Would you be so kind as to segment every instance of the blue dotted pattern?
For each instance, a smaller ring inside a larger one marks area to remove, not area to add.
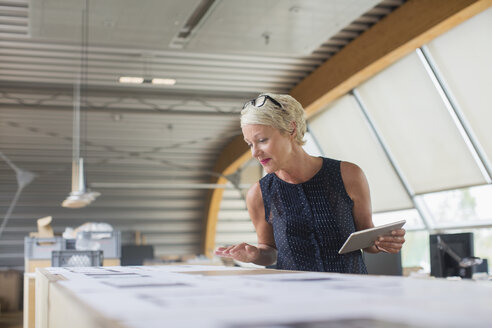
[[[340,166],[340,161],[323,157],[323,166],[310,181],[299,184],[290,184],[280,179],[273,172],[260,179],[260,184],[265,210],[266,219],[273,227],[275,241],[278,252],[277,269],[292,270],[329,272],[352,273],[368,273],[363,261],[361,250],[341,255],[337,252],[350,234],[355,231],[355,225],[352,213],[353,203],[345,189],[341,175]]]

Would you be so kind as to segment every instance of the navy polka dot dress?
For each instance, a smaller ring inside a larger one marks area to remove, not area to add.
[[[361,251],[356,251],[340,255],[338,251],[350,234],[355,231],[354,219],[352,215],[353,202],[346,192],[341,175],[340,166],[340,161],[327,158],[323,158],[322,168],[309,181],[298,184],[290,184],[280,179],[273,172],[260,179],[260,184],[265,210],[266,219],[273,227],[275,241],[278,252],[277,269],[349,273],[367,273],[366,267],[363,261]]]

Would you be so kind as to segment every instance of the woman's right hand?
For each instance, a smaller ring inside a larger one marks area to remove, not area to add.
[[[252,245],[245,243],[234,245],[227,247],[220,247],[215,250],[215,255],[232,258],[239,261],[244,262],[255,262],[259,258],[260,254],[260,249]]]

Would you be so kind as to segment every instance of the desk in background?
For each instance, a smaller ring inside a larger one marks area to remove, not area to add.
[[[315,328],[333,325],[339,327],[489,327],[492,320],[492,281],[449,281],[442,279],[428,280],[404,277],[372,276],[306,272],[293,272],[262,269],[204,266],[179,265],[175,266],[153,266],[97,268],[48,268],[38,270],[36,274],[36,327],[136,327],[180,327],[221,328],[270,327],[274,326]]]
[[[68,240],[62,238],[62,237],[42,238],[25,237],[24,241],[25,263],[23,306],[23,328],[34,328],[35,318],[35,277],[34,273],[37,268],[44,268],[52,266],[52,251],[64,250],[67,249]],[[120,266],[120,244],[121,236],[120,232],[116,231],[110,234],[111,238],[107,238],[99,240],[101,249],[105,252],[105,257],[103,260],[103,266]],[[75,248],[75,240],[71,246]]]
[[[46,268],[51,266],[51,259],[30,260],[26,259],[25,262],[24,285],[23,294],[23,328],[35,328],[35,273],[34,273],[37,268]],[[120,266],[120,259],[103,259],[103,266]]]

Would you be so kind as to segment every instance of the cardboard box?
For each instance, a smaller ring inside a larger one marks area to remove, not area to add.
[[[21,305],[22,293],[22,274],[20,271],[12,270],[6,271],[0,271],[0,308],[2,312],[9,312],[20,311],[22,307]]]

